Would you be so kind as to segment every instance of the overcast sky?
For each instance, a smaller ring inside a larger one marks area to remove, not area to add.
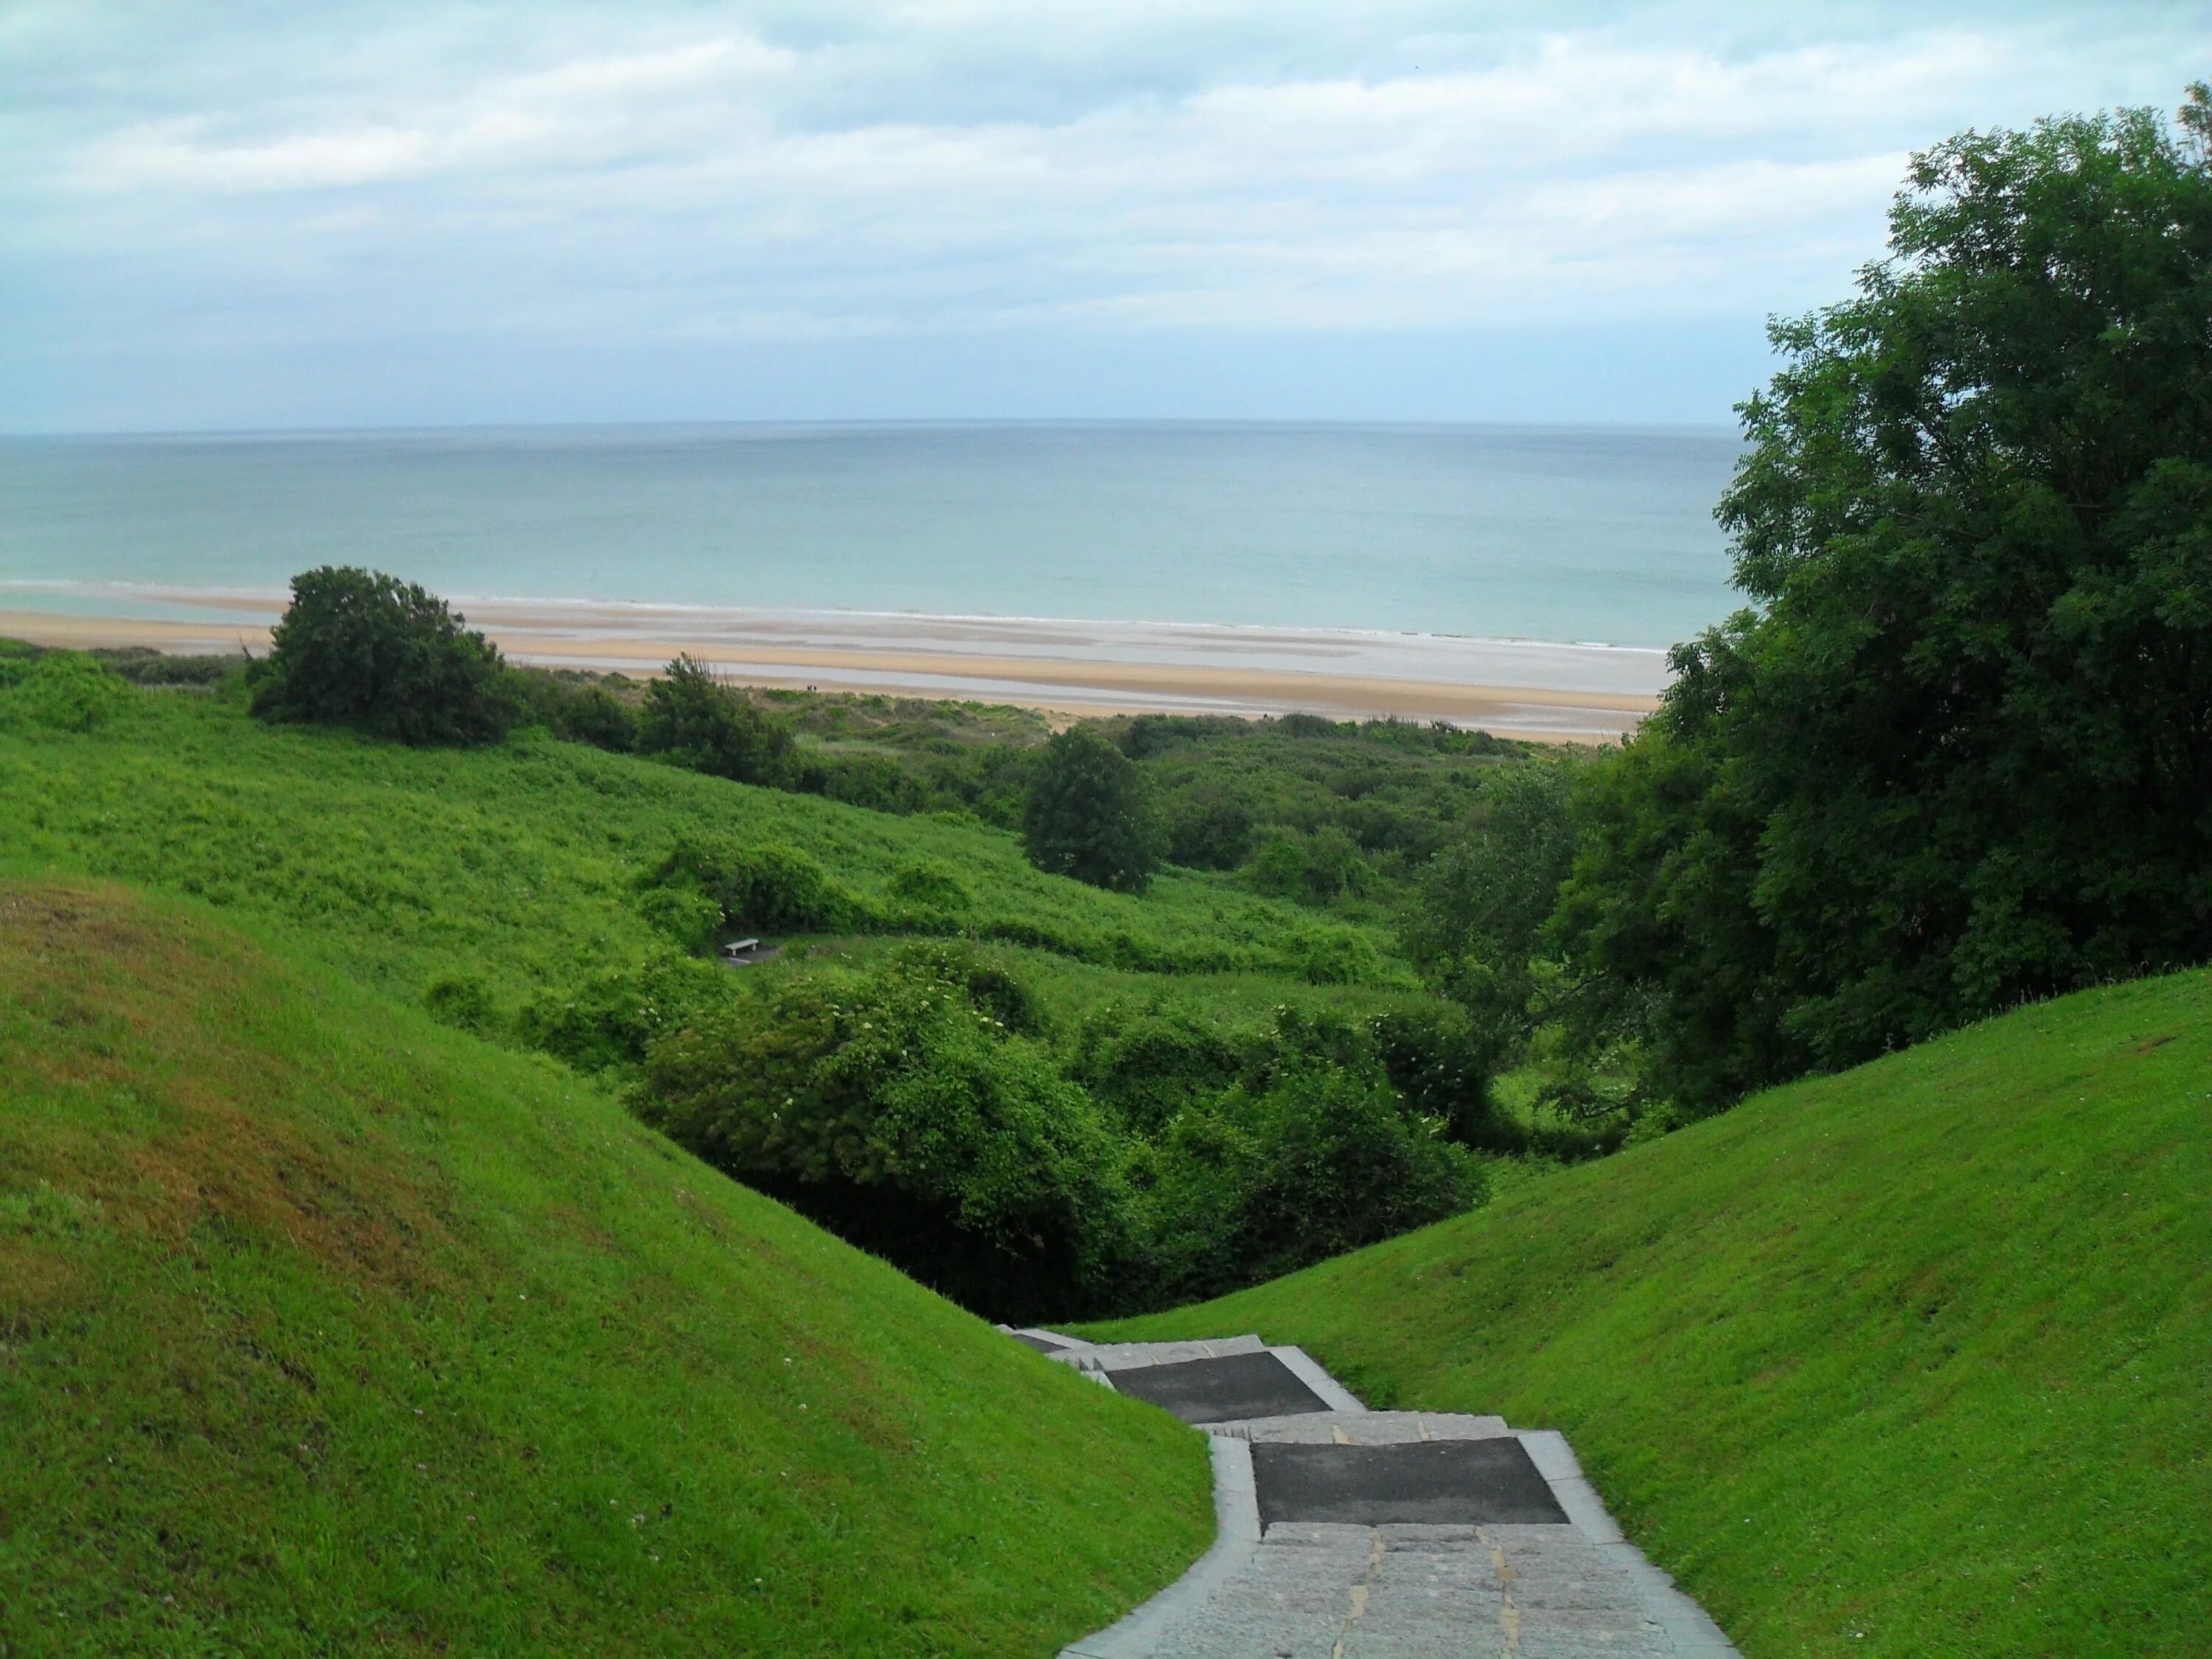
[[[0,429],[23,431],[620,420],[1091,416],[1718,421],[1765,373],[1762,319],[1839,297],[1880,238],[1908,152],[1954,131],[2126,102],[2172,107],[2188,78],[2212,73],[2212,14],[2203,3],[1491,5],[1399,0],[1155,0],[750,3],[100,3],[0,0]]]

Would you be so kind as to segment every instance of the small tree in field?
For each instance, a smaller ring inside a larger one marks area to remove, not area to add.
[[[343,725],[415,745],[496,741],[514,725],[518,713],[498,650],[443,602],[417,585],[361,568],[325,566],[295,576],[291,605],[272,634],[272,654],[251,668],[251,712],[263,719]]]
[[[784,726],[687,654],[680,654],[667,668],[665,677],[650,684],[637,726],[636,745],[641,752],[659,755],[690,769],[746,783],[773,784],[785,773],[793,739]]]
[[[1071,876],[1098,887],[1132,892],[1142,890],[1162,860],[1165,836],[1144,776],[1122,751],[1091,726],[1076,726],[1054,738],[1044,746],[1023,819],[1024,847],[1030,861],[1042,870]]]

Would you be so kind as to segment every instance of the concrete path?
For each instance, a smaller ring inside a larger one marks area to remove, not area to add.
[[[1159,1403],[1212,1436],[1218,1534],[1215,1546],[1176,1583],[1116,1625],[1068,1646],[1061,1659],[1421,1659],[1432,1656],[1496,1656],[1498,1659],[1740,1659],[1719,1628],[1620,1533],[1558,1432],[1511,1429],[1499,1416],[1368,1411],[1301,1349],[1268,1346],[1251,1334],[1204,1342],[1097,1345],[1034,1328],[1006,1334],[1112,1388]]]

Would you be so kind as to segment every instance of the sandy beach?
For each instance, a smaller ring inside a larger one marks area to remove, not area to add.
[[[1334,629],[714,608],[582,601],[456,599],[455,606],[517,661],[650,674],[683,650],[744,683],[1006,702],[1071,715],[1150,711],[1254,715],[1304,710],[1332,716],[1440,720],[1520,738],[1588,742],[1620,737],[1652,708],[1667,680],[1664,653],[1650,649]],[[15,590],[16,604],[0,610],[0,634],[57,646],[145,646],[189,653],[264,650],[283,599],[270,594],[55,584]]]

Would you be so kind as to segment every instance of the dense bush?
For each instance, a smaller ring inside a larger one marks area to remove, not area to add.
[[[1280,1006],[1259,1024],[1232,1029],[1199,1001],[1109,1006],[1092,1011],[1072,1033],[1048,1029],[1028,987],[1003,964],[962,944],[908,945],[867,969],[837,964],[783,965],[736,989],[630,975],[603,975],[582,994],[525,1009],[525,1023],[545,1048],[590,1065],[646,1054],[635,1098],[642,1115],[705,1158],[980,1310],[1007,1319],[1061,1318],[1146,1307],[1243,1285],[1461,1210],[1480,1200],[1486,1183],[1469,1145],[1496,1150],[1513,1144],[1490,1109],[1489,1057],[1460,1009],[1420,1004],[1376,1019]]]
[[[56,650],[33,656],[23,654],[0,658],[0,721],[13,721],[66,732],[92,732],[133,705],[137,696],[131,685],[103,670],[93,658],[82,653]]]
[[[635,966],[601,970],[564,989],[543,993],[525,1002],[517,1017],[517,1035],[527,1044],[586,1071],[635,1066],[644,1060],[652,1043],[704,1018],[731,1000],[735,989],[730,973],[714,963],[672,951],[653,955]],[[434,1010],[453,1006],[457,1000],[443,979],[434,982],[425,995]]]
[[[1237,793],[1218,787],[1200,785],[1176,792],[1165,805],[1168,861],[1188,867],[1226,870],[1238,867],[1252,856],[1255,823],[1250,808]]]
[[[294,576],[291,604],[272,633],[271,654],[248,668],[252,712],[263,719],[341,725],[411,744],[476,744],[498,740],[520,718],[520,705],[497,650],[446,605],[418,585],[358,568],[325,566]]]
[[[663,677],[648,684],[636,727],[635,746],[640,752],[657,756],[692,770],[744,783],[776,784],[786,781],[793,740],[787,726],[725,683],[708,667],[685,654],[671,662]]]
[[[615,752],[629,752],[636,746],[638,720],[631,707],[617,696],[613,688],[629,684],[622,676],[586,677],[578,672],[518,667],[512,671],[512,684],[526,719],[544,725],[556,736]]]
[[[1048,1050],[1011,1029],[1003,978],[957,946],[913,946],[866,976],[825,971],[783,976],[767,995],[747,999],[652,1048],[640,1094],[641,1115],[703,1158],[778,1196],[967,1304],[1010,1318],[1042,1318],[1110,1304],[1128,1233],[1120,1148],[1093,1103],[1059,1073]]]
[[[1487,1028],[1526,1032],[1534,982],[1528,967],[1571,865],[1576,841],[1569,795],[1577,763],[1565,757],[1554,763],[1500,769],[1486,780],[1462,832],[1439,851],[1419,873],[1400,916],[1400,934],[1407,955]]]
[[[1036,867],[1114,890],[1140,891],[1147,885],[1164,852],[1164,836],[1145,778],[1126,755],[1092,726],[1078,725],[1047,742],[1035,768],[1023,822],[1024,848]]]
[[[682,839],[648,869],[644,878],[645,890],[696,893],[712,902],[727,925],[776,933],[838,933],[866,930],[880,922],[874,908],[836,880],[808,854],[776,843],[744,844],[725,837],[692,836]]]
[[[1674,653],[1677,678],[1657,714],[1578,794],[1583,844],[1554,927],[1579,992],[1571,1006],[1585,1042],[1639,1043],[1656,1092],[1705,1109],[1807,1068],[1838,1067],[2028,998],[2212,955],[2212,176],[2205,160],[2212,111],[2198,88],[2180,141],[2148,112],[2047,121],[2026,132],[1968,133],[1918,157],[1891,214],[1891,258],[1863,273],[1856,299],[1774,330],[1788,363],[1742,410],[1750,445],[1721,509],[1735,543],[1735,581],[1756,605]]]

